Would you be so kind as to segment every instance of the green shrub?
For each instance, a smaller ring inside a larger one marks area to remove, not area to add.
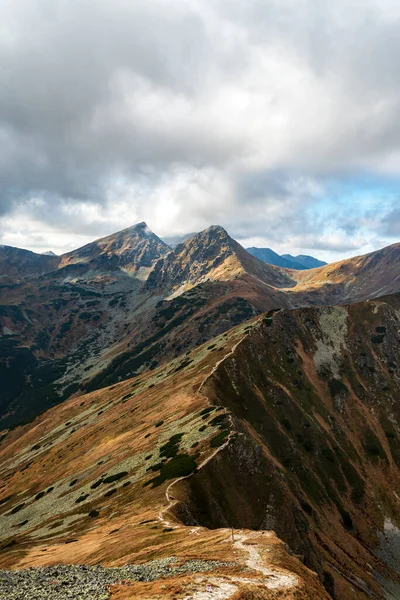
[[[88,498],[89,494],[83,494],[75,500],[75,503],[79,503],[82,502]]]
[[[229,433],[229,430],[223,430],[210,440],[210,447],[215,448],[221,446],[225,441]]]
[[[379,344],[383,342],[385,337],[385,334],[378,334],[371,337],[371,342],[375,344]]]
[[[154,472],[161,469],[164,463],[163,462],[159,462],[159,463],[149,466],[146,470],[147,472],[151,471],[155,471]]]
[[[145,483],[145,485],[150,485],[154,488],[160,485],[167,480],[190,475],[196,470],[197,466],[195,459],[191,456],[186,454],[178,454],[169,461],[162,465],[159,476]]]
[[[97,481],[90,486],[91,489],[95,489],[100,486],[103,482],[103,479],[101,479]]]
[[[352,519],[350,515],[347,511],[343,510],[340,510],[341,517],[342,519],[342,523],[345,529],[350,530],[353,528],[353,524]]]
[[[167,443],[160,447],[160,456],[163,456],[167,458],[172,458],[178,454],[179,446],[183,433],[179,433],[172,436]]]
[[[336,379],[332,379],[328,381],[328,385],[330,392],[332,396],[335,396],[341,393],[348,393],[348,390],[346,386],[340,380]]]
[[[214,426],[220,425],[225,423],[227,419],[227,415],[224,413],[218,415],[211,420],[209,421],[209,425]]]
[[[103,479],[103,483],[108,484],[106,483],[111,483],[119,480],[129,474],[127,473],[129,472],[121,472],[113,475],[108,476]]]
[[[304,501],[302,503],[301,501],[301,506],[304,511],[305,512],[310,515],[312,515],[313,511],[311,505],[308,503]]]
[[[22,504],[18,505],[11,509],[10,513],[8,514],[12,515],[15,514],[21,510],[25,505],[25,503],[20,503]]]
[[[14,494],[11,494],[0,500],[0,505],[7,503],[9,500],[13,498]]]
[[[376,458],[380,458],[387,461],[387,457],[385,452],[379,440],[372,430],[367,430],[364,436],[364,440],[363,444],[366,451],[371,457]]]
[[[205,415],[207,415],[214,410],[214,407],[209,407],[202,409],[199,414],[202,416]]]

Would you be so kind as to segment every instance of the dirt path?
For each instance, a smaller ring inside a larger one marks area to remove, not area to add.
[[[241,533],[236,535],[236,540],[233,545],[237,548],[248,553],[248,558],[246,561],[246,565],[250,568],[263,574],[268,578],[264,584],[264,585],[270,589],[291,588],[297,585],[298,581],[296,576],[266,567],[258,550],[254,544],[245,544],[244,542],[250,538],[246,533]]]
[[[167,501],[167,506],[160,511],[158,515],[158,519],[162,522],[165,527],[176,529],[183,526],[177,523],[173,523],[166,518],[165,514],[169,512],[173,506],[180,502],[172,496],[171,491],[174,486],[179,482],[192,476],[191,475],[187,475],[174,480],[168,486],[165,493]],[[225,442],[220,446],[210,455],[201,463],[198,465],[197,470],[198,471],[205,467],[217,454],[227,447],[230,442],[231,438],[234,433],[232,429],[233,424],[232,422],[232,418],[229,414],[230,425],[231,429],[229,434]]]
[[[234,547],[242,552],[246,553],[249,557],[244,561],[247,567],[263,575],[263,578],[240,577],[232,576],[215,577],[199,575],[195,580],[190,595],[186,596],[181,600],[228,600],[239,590],[239,584],[246,584],[257,585],[271,589],[289,589],[298,585],[298,578],[288,572],[271,569],[266,566],[257,547],[254,543],[245,543],[250,540],[250,535],[238,529],[235,533]],[[165,515],[179,502],[172,494],[173,487],[179,482],[192,476],[188,475],[177,479],[171,482],[166,489],[167,506],[159,511],[158,517],[159,521],[168,528],[177,529],[185,526],[175,522],[171,522]],[[205,467],[218,453],[223,451],[229,444],[233,433],[233,419],[229,414],[230,426],[230,432],[225,442],[204,460],[198,467],[198,471]],[[209,374],[204,378],[198,389],[198,393],[203,394],[202,390],[207,381],[215,372],[221,363],[231,356],[239,345],[244,340],[243,336],[231,349],[213,368]],[[190,529],[190,533],[200,533],[202,527],[194,527]],[[227,533],[231,536],[231,530],[226,529]]]
[[[165,527],[176,529],[182,526],[181,525],[170,521],[164,515],[169,512],[173,506],[180,502],[174,498],[171,493],[172,488],[179,482],[192,476],[188,475],[179,478],[171,482],[166,489],[167,506],[161,510],[158,515],[158,519]],[[230,432],[225,442],[220,446],[199,465],[198,464],[197,471],[198,471],[205,467],[218,453],[222,451],[228,446],[233,435],[233,423],[232,416],[229,414],[230,428]],[[211,371],[205,377],[202,381],[197,391],[198,394],[203,394],[202,389],[207,381],[213,374],[221,363],[231,356],[235,351],[238,346],[244,339],[244,337],[239,340],[223,358],[216,363]],[[196,532],[197,528],[193,528],[191,532]]]

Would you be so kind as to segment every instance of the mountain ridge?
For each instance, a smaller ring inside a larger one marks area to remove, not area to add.
[[[399,479],[400,436],[393,419],[400,420],[398,412],[399,318],[400,294],[345,307],[308,307],[255,317],[189,353],[140,376],[67,401],[39,417],[34,424],[8,433],[0,442],[0,467],[4,484],[0,487],[1,543],[6,546],[0,556],[1,566],[17,568],[59,563],[122,564],[147,560],[150,546],[154,557],[171,557],[171,547],[182,559],[188,556],[204,560],[210,552],[219,560],[240,561],[244,543],[262,555],[261,538],[267,543],[264,569],[297,577],[300,597],[316,600],[329,596],[342,599],[397,598],[388,591],[399,588],[391,561],[393,548],[385,533],[388,514],[394,526],[400,519],[398,504],[391,491]],[[276,593],[246,573],[261,600],[290,596],[290,588],[276,587]],[[122,582],[118,591],[155,599],[163,590],[138,583],[133,589]],[[272,529],[319,578],[295,565],[268,530]],[[243,594],[249,593],[242,575],[221,570],[218,577],[235,583]],[[164,587],[164,597],[169,599],[184,592],[177,582],[171,592]],[[169,472],[165,465],[177,465],[182,460],[188,469]],[[166,493],[171,481],[175,481],[172,505]],[[191,590],[196,580],[189,578],[180,584]],[[282,562],[278,562],[273,548],[278,549]],[[391,407],[392,421],[388,417],[387,406]]]
[[[305,255],[291,256],[293,255],[287,254],[279,255],[270,248],[249,247],[245,249],[251,254],[263,262],[288,269],[305,270],[322,266],[324,266],[328,263],[319,260],[311,256]]]
[[[17,282],[12,275],[0,288],[0,375],[4,383],[0,411],[0,422],[3,427],[34,416],[39,412],[77,392],[102,387],[122,377],[132,376],[190,350],[245,320],[272,309],[291,308],[365,300],[400,290],[400,263],[399,244],[366,256],[307,271],[289,270],[265,264],[249,254],[219,226],[208,228],[172,250],[149,232],[145,222],[94,242],[68,257],[72,262],[59,268],[59,258],[38,256],[40,261],[52,261],[55,270]],[[133,270],[126,268],[125,255]],[[111,254],[114,241],[117,255]],[[152,266],[143,266],[145,260]]]
[[[309,269],[320,267],[324,266],[328,264],[324,261],[319,260],[312,256],[308,255],[301,255],[293,256],[289,254],[284,254],[281,256],[288,260],[298,264],[303,267]]]

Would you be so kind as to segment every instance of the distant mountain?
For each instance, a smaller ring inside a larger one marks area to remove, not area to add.
[[[295,264],[299,264],[301,268],[310,269],[324,266],[329,264],[325,262],[308,255],[301,255],[293,256],[289,254],[283,254],[282,257]],[[299,267],[294,267],[298,269]]]
[[[281,256],[269,248],[263,248],[251,247],[246,249],[251,255],[266,263],[284,268],[293,269],[297,269],[301,268],[298,263],[287,258],[290,255]]]
[[[287,254],[280,255],[269,248],[265,248],[249,247],[251,248],[246,248],[247,252],[266,263],[284,268],[300,270],[306,269],[310,269],[326,265],[327,263],[319,260],[311,256],[303,255],[294,256]]]
[[[53,251],[49,250],[50,251],[46,251],[40,254],[43,256],[57,256]]]
[[[60,260],[57,256],[47,256],[35,253],[27,250],[4,245],[0,247],[0,282],[16,283],[26,278],[38,276],[53,270],[57,268]]]
[[[69,253],[62,255],[61,260],[61,266],[86,263],[92,267],[113,268],[120,268],[137,273],[141,267],[150,268],[156,260],[170,251],[170,247],[151,231],[144,221],[116,233],[97,240]]]

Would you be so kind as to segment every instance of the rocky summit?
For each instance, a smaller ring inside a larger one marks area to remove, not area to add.
[[[271,265],[250,254],[220,226],[213,226],[170,247],[141,223],[61,256],[41,255],[9,247],[0,248],[0,580],[0,599],[67,599],[267,600],[276,599],[308,600],[399,599],[400,593],[400,243],[367,255],[309,269],[290,267]]]

